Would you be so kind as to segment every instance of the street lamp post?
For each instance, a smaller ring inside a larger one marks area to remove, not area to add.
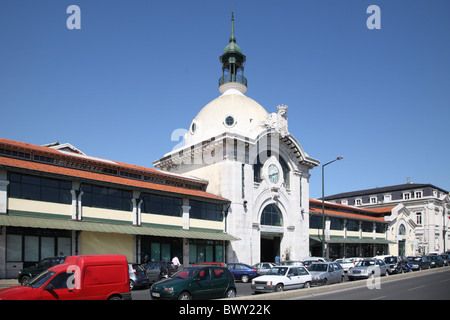
[[[324,167],[338,160],[344,159],[343,158],[343,156],[340,156],[335,159],[323,165],[322,166],[322,257],[325,257],[325,219],[324,200]]]

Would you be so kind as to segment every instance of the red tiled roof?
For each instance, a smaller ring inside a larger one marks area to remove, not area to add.
[[[167,179],[189,181],[190,183],[206,185],[207,181],[200,179],[192,178],[170,173],[164,173],[159,170],[125,163],[112,160],[103,159],[96,157],[87,155],[73,154],[62,152],[56,149],[51,148],[18,141],[0,138],[0,148],[2,145],[23,152],[39,152],[39,154],[54,157],[60,159],[70,159],[73,161],[83,163],[96,163],[102,166],[117,169],[129,169],[143,174],[147,174],[159,176],[163,176]]]
[[[19,159],[0,156],[0,166],[4,166],[12,168],[17,168],[60,175],[73,178],[77,178],[103,182],[159,191],[203,198],[222,201],[229,201],[228,199],[200,190],[191,189],[168,185],[154,183],[145,181],[130,179],[123,177],[110,175],[54,165]],[[48,154],[57,157],[62,157],[69,158],[74,161],[88,161],[96,163],[96,161],[91,159],[80,159],[79,157],[68,154],[64,154],[57,150],[51,148],[0,138],[0,147],[3,146],[15,147],[18,151],[25,152],[36,151],[40,154]],[[177,179],[184,180],[185,178],[180,176],[164,173],[154,169],[131,165],[113,161],[116,165],[113,166],[117,169],[126,168],[131,169],[135,169],[148,174],[154,173],[161,177],[168,179]],[[98,165],[108,166],[107,162],[98,161]],[[205,183],[201,180],[196,181],[193,177],[192,182]]]
[[[374,221],[381,222],[385,222],[384,217],[374,217],[363,215],[337,211],[329,210],[325,209],[324,211],[326,215],[338,216],[339,217],[351,218],[361,220]],[[322,208],[310,207],[310,212],[317,213],[322,213]]]
[[[330,215],[358,219],[363,220],[372,221],[385,222],[384,217],[376,216],[382,213],[371,209],[366,209],[350,206],[334,203],[329,202],[325,202],[325,209],[324,211],[326,215]],[[322,213],[322,207],[321,209],[322,200],[310,199],[310,212],[317,213]],[[332,210],[334,208],[337,210]]]

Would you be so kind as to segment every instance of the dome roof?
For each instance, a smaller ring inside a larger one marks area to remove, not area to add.
[[[262,121],[266,120],[268,113],[261,105],[254,100],[244,95],[241,91],[234,88],[230,88],[222,93],[223,94],[206,105],[197,115],[192,122],[186,137],[186,145],[190,145],[195,144],[227,132],[234,133],[247,137],[255,138],[262,128],[261,125]]]

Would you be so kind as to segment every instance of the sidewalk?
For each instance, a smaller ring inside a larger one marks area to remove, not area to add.
[[[0,289],[7,288],[12,286],[19,285],[19,281],[18,283],[17,279],[0,279]]]

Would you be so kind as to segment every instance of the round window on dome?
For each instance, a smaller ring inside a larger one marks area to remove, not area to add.
[[[193,124],[192,122],[191,129],[191,133],[194,134],[196,132],[197,128],[197,126],[195,122]]]
[[[235,120],[233,116],[230,115],[226,117],[224,122],[227,127],[231,127],[235,125]]]

